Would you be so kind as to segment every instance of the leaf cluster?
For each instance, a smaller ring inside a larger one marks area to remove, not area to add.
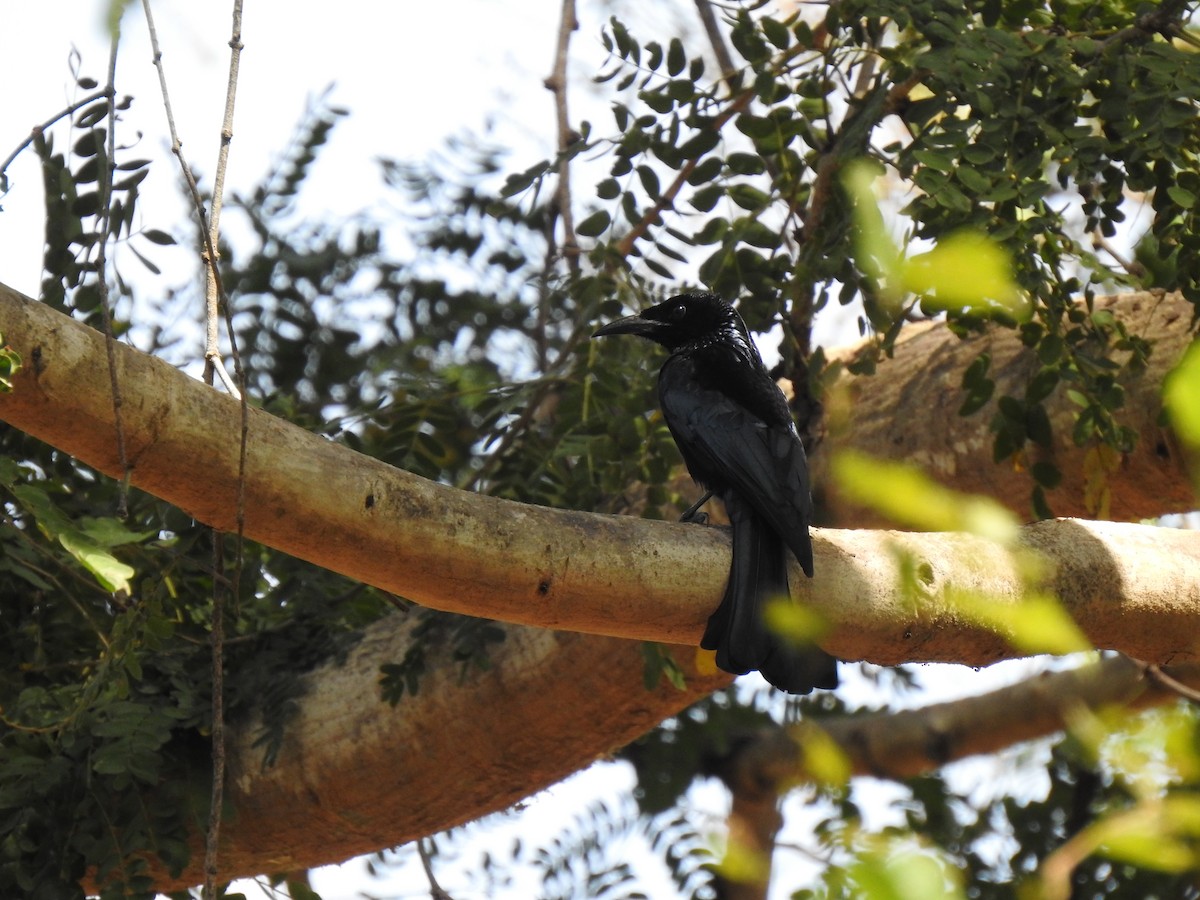
[[[922,313],[913,303],[894,309],[880,302],[880,284],[851,252],[855,216],[836,175],[859,156],[883,162],[896,194],[910,198],[894,211],[904,244],[937,244],[969,230],[1003,246],[1012,262],[1011,278],[1029,310],[1019,333],[1039,362],[1023,395],[995,398],[985,359],[964,377],[963,415],[989,410],[996,458],[1025,464],[1053,439],[1044,401],[1054,392],[1067,392],[1080,409],[1070,439],[1117,455],[1130,451],[1135,434],[1121,422],[1124,380],[1140,372],[1151,348],[1109,315],[1091,307],[1096,291],[1121,284],[1170,288],[1198,301],[1194,213],[1200,144],[1196,103],[1200,63],[1184,29],[1191,6],[1177,1],[1145,14],[1137,4],[1108,3],[1093,17],[1066,5],[955,3],[927,0],[897,10],[891,4],[837,4],[820,23],[743,8],[730,14],[729,39],[742,64],[713,78],[702,55],[688,53],[681,39],[640,41],[621,20],[613,19],[602,37],[612,59],[597,80],[613,87],[615,136],[601,140],[588,125],[586,146],[609,149],[610,164],[579,234],[595,239],[589,260],[603,271],[639,272],[674,281],[682,273],[727,296],[738,297],[749,326],[760,332],[782,323],[783,373],[819,394],[823,356],[810,340],[812,317],[832,301],[863,304],[860,329],[876,342],[851,368],[869,373],[904,321]],[[1150,282],[1151,268],[1128,261],[1111,244],[1134,203],[1140,197],[1150,214],[1143,244],[1170,276]],[[1044,461],[1032,472],[1031,509],[1045,516],[1062,473]],[[506,195],[541,184],[557,167],[546,162],[510,179]],[[987,321],[968,308],[947,315],[963,334],[983,328]],[[1098,513],[1105,490],[1098,482],[1095,494]]]
[[[58,149],[54,132],[36,131],[31,145],[41,163],[46,212],[41,300],[97,326],[101,322],[98,250],[103,242],[125,247],[148,271],[158,274],[160,269],[137,245],[172,245],[175,238],[161,229],[141,228],[137,216],[139,189],[149,173],[149,159],[125,159],[133,148],[110,140],[122,113],[128,110],[133,101],[128,95],[119,99],[97,94],[93,100],[74,111],[68,119],[70,127],[62,134],[70,148]],[[94,92],[98,82],[79,73],[77,55],[71,59],[77,88]],[[125,294],[129,289],[116,266],[111,273]]]

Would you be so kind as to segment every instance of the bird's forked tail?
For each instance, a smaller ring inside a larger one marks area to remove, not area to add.
[[[716,665],[723,670],[737,675],[757,669],[770,684],[789,693],[805,695],[815,688],[832,689],[838,684],[836,660],[813,644],[798,644],[770,629],[764,619],[768,604],[776,598],[788,596],[787,553],[783,541],[755,512],[736,502],[726,503],[733,530],[733,558],[729,578],[721,604],[709,619],[701,644],[704,649],[716,650]]]

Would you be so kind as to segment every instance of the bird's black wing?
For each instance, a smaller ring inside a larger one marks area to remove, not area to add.
[[[807,575],[813,572],[812,550],[808,530],[812,512],[807,466],[802,445],[793,429],[771,426],[720,389],[701,386],[695,362],[685,357],[673,357],[663,366],[659,381],[660,404],[665,418],[692,477],[719,495],[730,489],[755,510],[789,546]]]

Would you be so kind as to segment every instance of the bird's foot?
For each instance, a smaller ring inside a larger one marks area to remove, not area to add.
[[[707,491],[703,496],[686,510],[681,516],[679,520],[682,523],[707,525],[709,517],[707,513],[700,511],[700,509],[713,495],[713,491]]]

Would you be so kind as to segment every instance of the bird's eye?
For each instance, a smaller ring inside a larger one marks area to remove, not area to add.
[[[679,321],[681,320],[686,316],[687,310],[686,306],[681,303],[673,306],[670,310],[670,316],[672,320]]]

